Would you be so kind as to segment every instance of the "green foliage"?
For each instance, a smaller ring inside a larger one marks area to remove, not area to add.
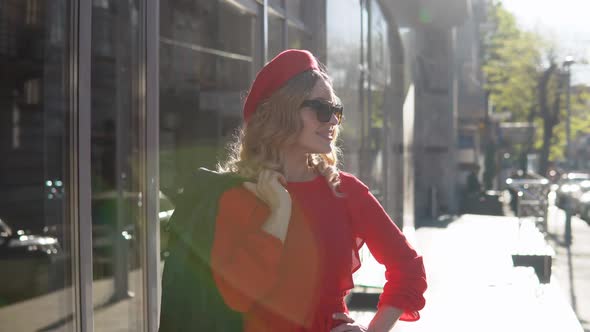
[[[541,50],[542,42],[535,34],[521,31],[517,26],[514,16],[502,7],[501,3],[490,3],[488,10],[488,21],[490,29],[485,37],[483,46],[484,52],[483,72],[486,78],[485,88],[489,95],[489,100],[497,111],[511,111],[514,121],[526,121],[531,110],[535,106],[536,100],[537,75],[541,62]]]
[[[383,122],[384,100],[384,91],[380,89],[371,92],[372,94],[372,105],[371,120],[371,124],[373,128],[383,128]]]
[[[573,142],[579,135],[590,134],[590,87],[584,86],[576,86],[571,88],[571,137]],[[555,127],[550,154],[550,160],[563,160],[565,156],[566,138],[565,126],[566,112],[565,100],[562,102],[563,107],[560,112],[560,114],[562,121]],[[564,92],[563,97],[565,99],[565,94]]]
[[[509,111],[512,115],[511,121],[522,121],[531,122],[536,125],[536,133],[534,141],[528,146],[513,146],[513,151],[517,154],[532,149],[543,152],[544,144],[548,144],[546,157],[550,160],[563,159],[565,155],[566,83],[561,63],[557,61],[557,47],[544,40],[540,35],[519,29],[514,16],[504,8],[499,1],[489,0],[488,5],[487,29],[482,36],[483,59],[482,70],[486,78],[485,88],[489,97],[489,101],[494,107],[496,112]],[[590,133],[590,87],[572,87],[571,104],[572,113],[571,122],[572,142],[578,134]],[[544,129],[550,130],[548,140],[544,142]],[[547,84],[541,84],[545,78]],[[545,101],[543,108],[542,95]]]

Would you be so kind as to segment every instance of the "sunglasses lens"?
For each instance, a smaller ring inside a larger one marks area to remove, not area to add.
[[[318,121],[323,122],[330,122],[333,114],[335,114],[338,120],[338,123],[340,123],[342,119],[342,112],[343,108],[339,105],[335,106],[329,103],[316,100],[307,100],[301,105],[304,107],[309,107],[315,110]]]
[[[319,104],[317,108],[316,109],[317,117],[320,122],[329,122],[333,112],[331,106],[327,104]]]

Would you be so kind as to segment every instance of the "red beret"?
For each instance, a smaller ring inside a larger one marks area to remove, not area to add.
[[[290,49],[282,52],[265,65],[258,73],[254,81],[246,98],[243,113],[246,122],[255,112],[260,102],[268,98],[276,91],[286,84],[286,82],[294,76],[302,72],[313,69],[319,69],[318,62],[310,52],[305,50]]]

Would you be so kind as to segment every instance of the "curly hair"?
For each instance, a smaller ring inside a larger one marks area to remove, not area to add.
[[[256,111],[234,136],[234,140],[228,147],[229,157],[224,163],[220,163],[217,168],[219,172],[232,172],[254,180],[262,169],[269,169],[283,173],[283,156],[281,152],[284,146],[295,142],[303,127],[303,123],[299,113],[302,102],[308,98],[317,82],[321,79],[325,81],[331,89],[332,85],[329,76],[322,70],[308,70],[293,77],[282,87],[257,106]],[[325,177],[335,195],[340,196],[337,189],[340,182],[338,166],[338,158],[341,151],[336,145],[339,129],[337,125],[331,145],[333,150],[327,154],[309,154],[307,158],[308,167],[312,167],[320,174]]]

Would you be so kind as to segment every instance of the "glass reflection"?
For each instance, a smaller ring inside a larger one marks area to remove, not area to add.
[[[139,76],[141,40],[139,19],[140,15],[140,1],[93,1],[92,23],[91,108],[91,149],[93,256],[94,331],[142,331],[144,324],[142,302],[143,294],[142,237],[142,185],[140,177],[142,115],[139,103],[140,90]]]
[[[302,0],[290,0],[286,1],[286,9],[289,17],[295,17],[301,19],[303,16],[303,9],[304,1]]]
[[[280,17],[268,14],[268,52],[269,60],[273,58],[284,49],[284,20]]]
[[[355,174],[360,174],[360,153],[363,131],[363,112],[365,105],[361,103],[361,94],[365,93],[358,87],[365,86],[364,77],[361,82],[361,46],[360,42],[361,34],[360,14],[361,10],[360,2],[351,1],[327,0],[327,12],[331,14],[327,18],[327,66],[332,77],[335,90],[342,102],[346,106],[344,128],[341,135],[344,160],[343,163],[346,170]],[[362,58],[366,60],[366,45],[362,45],[364,53]],[[365,39],[367,30],[365,26],[363,30]],[[364,19],[366,25],[366,15]]]
[[[274,8],[284,8],[284,4],[285,0],[268,0],[268,4]],[[289,0],[290,1],[285,1],[287,2],[291,1]]]
[[[376,196],[381,199],[385,189],[385,184],[382,180],[384,177],[384,153],[385,145],[383,141],[384,112],[392,110],[386,110],[385,99],[391,80],[390,61],[388,39],[388,25],[383,15],[379,3],[375,0],[371,0],[371,15],[370,40],[371,53],[370,66],[371,77],[370,86],[368,90],[368,110],[370,113],[370,125],[368,151],[369,159],[370,179],[369,183],[373,189]]]
[[[289,48],[300,49],[305,49],[306,47],[306,37],[304,32],[294,27],[289,25],[288,28],[288,44]]]
[[[70,140],[68,79],[69,73],[67,61],[70,49],[67,38],[71,28],[68,14],[70,9],[70,1],[0,0],[0,113],[0,156],[0,242],[0,329],[4,331],[72,331],[73,308],[71,282],[71,225],[68,213]]]
[[[255,48],[260,21],[256,16],[244,12],[230,4],[212,0],[186,1],[174,0],[160,3],[160,127],[160,189],[173,201],[177,198],[188,178],[199,167],[215,168],[217,160],[225,153],[224,146],[241,122],[243,97],[249,86],[254,68]],[[221,19],[209,22],[202,12]]]

